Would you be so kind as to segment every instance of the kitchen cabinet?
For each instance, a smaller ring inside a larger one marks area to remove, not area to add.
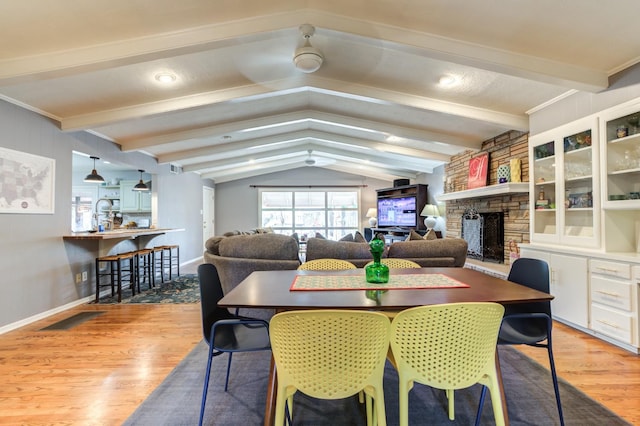
[[[542,242],[584,247],[597,247],[600,243],[599,159],[597,123],[596,118],[588,118],[530,137],[530,195],[531,241]]]
[[[133,180],[130,181],[124,180],[120,182],[120,208],[122,212],[147,212],[151,211],[151,191],[134,191],[133,188],[138,182]]]

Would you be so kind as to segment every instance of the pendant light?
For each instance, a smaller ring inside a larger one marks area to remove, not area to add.
[[[99,158],[99,157],[92,156],[90,157],[94,162],[94,166],[92,172],[84,178],[84,182],[91,183],[103,183],[105,182],[104,178],[97,173],[95,166],[96,162]]]
[[[147,191],[150,189],[149,188],[143,181],[142,176],[142,172],[143,174],[145,170],[138,169],[140,170],[138,170],[140,173],[140,179],[139,183],[134,186],[133,189],[135,191]]]

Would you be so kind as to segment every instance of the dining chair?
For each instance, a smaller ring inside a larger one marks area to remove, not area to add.
[[[283,312],[275,315],[270,322],[270,337],[277,375],[277,388],[275,424],[282,425],[286,417],[290,425],[292,420],[286,415],[287,411],[293,418],[293,395],[299,391],[313,398],[334,400],[350,397],[363,391],[366,397],[367,424],[386,425],[383,385],[384,370],[389,344],[389,333],[390,321],[386,316],[377,312],[352,310],[306,310]]]
[[[206,263],[198,266],[199,285],[200,289],[203,336],[209,347],[207,364],[202,397],[199,424],[203,423],[204,414],[213,357],[226,353],[229,353],[224,391],[227,391],[233,352],[241,352],[270,350],[269,333],[269,324],[263,320],[244,317],[232,314],[226,309],[218,306],[218,301],[223,297],[223,293],[217,269],[214,265]]]
[[[508,305],[506,309],[498,337],[498,345],[518,345],[522,344],[537,347],[546,348],[548,352],[551,373],[560,423],[564,426],[564,420],[555,365],[552,348],[552,318],[550,301],[543,302],[521,303]],[[513,262],[507,280],[550,294],[549,269],[547,262],[538,259],[520,258]],[[482,410],[486,391],[483,387],[476,418],[476,425],[478,425]]]
[[[407,259],[397,258],[382,258],[380,261],[391,269],[414,268],[422,268],[422,266],[415,262]],[[373,261],[366,264],[365,267],[373,263]]]
[[[448,413],[451,420],[455,419],[454,396],[455,390],[469,387],[476,383],[481,383],[490,389],[496,424],[502,425],[506,422],[503,416],[501,396],[496,365],[496,343],[504,308],[501,304],[490,302],[468,302],[423,306],[403,310],[396,315],[391,324],[389,359],[399,373],[399,425],[405,426],[409,424],[408,410],[409,400],[409,391],[418,383],[446,391],[448,402]]]
[[[339,270],[358,269],[353,263],[342,259],[324,258],[307,261],[301,264],[298,268],[298,270]]]

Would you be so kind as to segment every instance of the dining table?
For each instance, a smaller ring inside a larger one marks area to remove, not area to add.
[[[371,284],[366,282],[364,269],[320,271],[286,270],[254,271],[221,299],[217,305],[227,308],[272,309],[277,312],[308,309],[348,309],[386,311],[392,312],[419,306],[466,302],[495,302],[504,305],[548,301],[552,300],[553,296],[480,271],[467,268],[452,267],[448,268],[428,268],[392,269],[388,284]],[[277,384],[276,367],[272,356],[266,400],[264,426],[273,426]],[[509,424],[497,350],[496,361],[505,422]]]

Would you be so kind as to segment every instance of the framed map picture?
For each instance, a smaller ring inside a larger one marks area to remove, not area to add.
[[[48,158],[0,147],[0,213],[45,214],[54,214],[55,167],[55,160]]]
[[[467,189],[477,188],[486,186],[487,182],[488,167],[489,159],[489,153],[484,153],[477,156],[473,157],[469,160],[469,171]]]

